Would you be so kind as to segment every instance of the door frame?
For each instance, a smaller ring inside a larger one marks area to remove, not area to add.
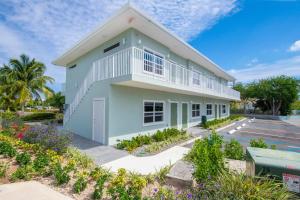
[[[169,127],[171,127],[171,103],[176,103],[177,105],[177,129],[179,125],[178,121],[179,123],[179,116],[178,118],[179,110],[179,102],[177,101],[173,101],[169,100],[168,103],[169,101]]]
[[[183,112],[182,108],[183,104],[186,104],[187,106],[187,127],[185,128],[189,128],[189,115],[190,117],[189,106],[190,108],[189,104],[190,106],[189,102],[181,102],[181,129],[183,127],[182,118],[183,113],[182,110]]]
[[[106,111],[105,106],[106,108],[105,104],[106,106],[105,98],[103,97],[99,98],[93,98],[92,105],[92,113],[93,111],[92,120],[92,140],[95,141],[95,134],[94,129],[95,131],[94,127],[95,129],[94,118],[95,114],[94,110],[95,112],[94,107],[94,101],[103,101],[104,103],[104,110],[103,108],[104,113],[103,126],[102,130],[103,128],[103,143],[101,144],[106,144],[106,134],[105,132],[106,128],[105,130],[106,118],[105,120],[106,116]],[[96,142],[98,142],[97,140]]]

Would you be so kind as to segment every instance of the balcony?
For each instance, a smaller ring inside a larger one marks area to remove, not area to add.
[[[130,80],[117,82],[116,84],[138,87],[173,92],[201,96],[232,100],[240,100],[240,93],[225,85],[215,78],[197,71],[188,69],[178,64],[167,60],[162,56],[149,51],[140,49],[135,47],[131,47],[118,52],[112,55],[105,57],[94,62],[92,71],[89,78],[95,81],[120,77],[127,75],[131,76]]]

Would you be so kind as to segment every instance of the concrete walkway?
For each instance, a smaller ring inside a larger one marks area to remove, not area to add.
[[[125,151],[119,150],[111,146],[102,145],[102,144],[93,141],[74,134],[72,137],[72,146],[76,147],[77,148],[82,152],[86,154],[93,159],[96,164],[101,165],[103,164],[129,155],[130,154]]]
[[[188,153],[189,149],[181,146],[175,146],[163,152],[162,152],[152,156],[142,157],[138,157],[131,155],[112,161],[103,165],[102,166],[114,172],[115,172],[120,168],[124,168],[129,171],[138,173],[144,175],[157,172],[158,171],[162,168],[171,164],[173,164],[179,160],[183,158],[184,155]]]
[[[8,184],[0,185],[0,199],[3,200],[71,200],[73,199],[60,193],[56,191],[55,191],[47,186],[35,181],[29,181],[27,182],[23,182]]]

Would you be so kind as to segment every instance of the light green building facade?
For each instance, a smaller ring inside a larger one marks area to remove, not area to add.
[[[143,21],[143,18],[149,19],[133,7],[129,6],[122,10],[114,17],[99,29],[97,33],[93,33],[64,55],[57,59],[54,64],[66,66],[66,84],[65,92],[67,109],[65,115],[64,128],[84,137],[105,144],[115,144],[117,140],[130,138],[139,134],[146,134],[169,127],[186,128],[200,124],[202,115],[210,119],[225,117],[229,115],[230,100],[239,100],[239,94],[227,86],[228,82],[235,80],[201,54],[197,55],[204,61],[198,63],[196,59],[185,58],[185,53],[189,56],[193,54],[195,50],[173,36],[164,29],[152,21]],[[127,17],[129,25],[120,28],[122,20]],[[179,44],[184,46],[172,46],[175,38]],[[191,49],[191,53],[181,50],[185,48]],[[130,22],[131,18],[135,22]]]

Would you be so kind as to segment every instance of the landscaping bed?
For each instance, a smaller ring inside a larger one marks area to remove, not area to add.
[[[7,122],[0,132],[0,184],[29,180],[35,180],[47,185],[57,191],[79,200],[88,199],[108,199],[131,200],[157,200],[166,199],[171,200],[180,199],[184,200],[191,199],[226,199],[257,199],[280,199],[284,200],[289,199],[292,195],[286,191],[282,184],[266,178],[254,178],[229,172],[224,165],[224,155],[222,150],[221,152],[222,140],[215,132],[208,138],[196,141],[194,147],[188,155],[188,160],[194,165],[195,171],[192,176],[198,183],[194,186],[188,187],[178,186],[174,187],[166,182],[166,175],[169,171],[170,167],[166,167],[158,171],[157,173],[144,176],[134,173],[128,172],[124,169],[119,169],[117,173],[113,173],[105,169],[95,165],[91,159],[74,148],[69,148],[70,137],[66,134],[59,133],[55,128],[46,126],[37,126],[31,127],[24,125],[21,121],[15,120]],[[175,137],[183,133],[177,130],[167,130],[158,133],[152,138],[158,142],[164,141],[168,138],[166,133],[171,134]],[[237,145],[231,145],[231,151],[236,152]],[[251,142],[256,145],[262,145],[261,141]],[[143,141],[148,141],[145,137]]]
[[[156,154],[167,149],[176,145],[184,142],[192,138],[193,136],[185,131],[181,130],[181,131],[174,128],[169,128],[161,131],[159,130],[152,135],[139,135],[135,137],[134,137],[130,140],[123,140],[119,142],[116,146],[116,148],[125,150],[137,156],[148,156]]]
[[[200,125],[202,127],[208,129],[215,129],[220,128],[224,126],[228,125],[236,121],[238,121],[244,118],[243,116],[239,115],[230,115],[229,117],[218,119],[216,119],[209,121],[204,120]]]

